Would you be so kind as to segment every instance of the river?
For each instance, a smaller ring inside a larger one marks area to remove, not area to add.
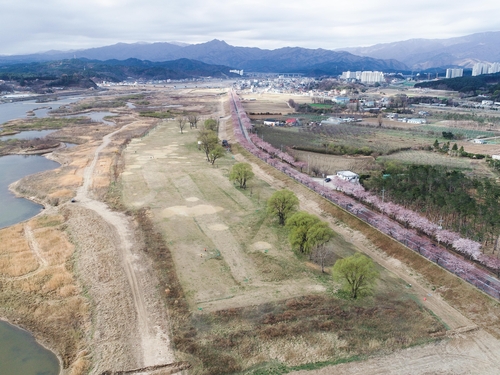
[[[0,125],[7,121],[22,118],[27,118],[38,117],[42,118],[48,116],[49,107],[56,109],[63,105],[69,104],[78,101],[82,97],[70,97],[62,99],[51,101],[52,102],[36,103],[35,99],[31,100],[7,103],[0,103]],[[41,108],[33,112],[36,116],[26,116],[27,112],[35,110],[37,108]]]
[[[59,164],[42,156],[36,155],[9,155],[0,157],[0,201],[3,203],[0,211],[0,228],[6,227],[28,219],[40,212],[43,207],[27,199],[17,197],[9,191],[8,186],[12,183],[28,175],[48,170],[57,168]]]
[[[60,371],[60,364],[55,354],[37,343],[33,336],[29,333],[14,326],[4,321],[0,321],[0,373],[3,375],[58,375]]]
[[[60,366],[55,354],[38,344],[32,335],[27,332],[0,320],[0,375],[57,375],[60,371]],[[0,157],[0,228],[6,227],[28,219],[41,211],[44,207],[26,199],[15,197],[8,189],[9,184],[20,179],[24,176],[56,168],[60,165],[40,155],[8,155]],[[13,119],[26,117],[26,112],[35,108],[49,106],[54,107],[74,102],[76,98],[66,98],[66,99],[50,103],[36,103],[32,101],[0,104],[0,124]],[[21,135],[15,135],[9,138],[27,137],[31,138],[45,136],[49,131],[43,131],[43,134],[39,132],[25,132]],[[37,117],[47,117],[48,108],[35,111]]]

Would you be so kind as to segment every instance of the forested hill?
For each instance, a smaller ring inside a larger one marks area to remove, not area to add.
[[[476,95],[481,94],[490,94],[495,99],[500,99],[500,73],[496,73],[494,74],[488,74],[469,77],[462,77],[417,83],[414,87],[437,89],[458,91],[463,93]]]
[[[225,66],[207,64],[196,60],[184,59],[162,62],[154,62],[132,59],[122,61],[116,60],[103,61],[82,59],[69,59],[49,62],[41,62],[7,65],[0,65],[0,79],[7,81],[33,81],[37,79],[41,81],[59,80],[64,76],[80,77],[87,80],[103,80],[117,82],[129,79],[140,80],[153,80],[182,79],[204,77],[225,77],[236,76],[228,71],[232,68]]]

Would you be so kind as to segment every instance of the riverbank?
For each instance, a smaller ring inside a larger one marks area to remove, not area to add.
[[[107,211],[93,211],[93,205],[105,200],[111,184],[119,175],[120,151],[131,138],[140,136],[159,120],[146,118],[139,121],[127,109],[114,119],[115,127],[92,122],[82,126],[61,127],[57,136],[81,144],[71,149],[60,146],[37,151],[43,152],[52,151],[45,156],[62,164],[57,169],[26,177],[9,186],[14,193],[46,206],[42,213],[26,221],[0,230],[0,276],[3,287],[0,291],[0,315],[33,333],[35,337],[59,355],[64,374],[85,374],[92,368],[94,373],[142,368],[152,365],[167,365],[174,360],[169,353],[159,362],[144,355],[160,345],[137,334],[143,330],[139,328],[129,280],[124,275],[121,248],[115,240],[114,230],[102,215]],[[155,318],[145,316],[145,320],[160,326],[166,325],[161,307],[156,301],[154,280],[149,277],[148,285],[143,285],[134,295],[143,295],[145,289],[154,292],[144,301],[143,310],[152,313]],[[141,234],[135,232],[133,220],[125,218],[130,230],[126,231],[133,248],[141,249]],[[89,196],[96,200],[89,207],[81,205],[81,198],[72,203],[80,186],[87,186]],[[103,138],[109,136],[109,142],[103,147]],[[140,262],[147,266],[148,260],[144,259]],[[151,333],[157,329],[151,326]]]
[[[10,332],[7,343],[0,341],[0,356],[8,351],[9,357],[2,361],[2,370],[5,374],[12,373],[21,373],[25,375],[34,375],[40,372],[49,375],[63,375],[63,365],[61,357],[50,347],[48,343],[38,340],[28,331],[1,317],[0,318],[0,332],[4,332],[0,337],[6,338],[5,331]],[[19,354],[15,347],[20,345],[23,347],[24,354],[19,359]],[[13,358],[11,354],[14,349],[16,354]]]

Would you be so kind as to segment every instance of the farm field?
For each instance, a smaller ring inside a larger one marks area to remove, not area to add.
[[[289,94],[256,93],[245,93],[240,95],[244,102],[247,114],[252,118],[265,118],[271,116],[265,115],[251,115],[251,113],[280,113],[284,116],[294,113],[294,109],[288,105],[288,100],[292,99],[297,103],[310,103],[311,99],[307,96],[297,96]],[[276,118],[280,116],[272,116]]]
[[[218,160],[215,167],[210,166],[196,146],[197,131],[186,130],[181,135],[175,121],[164,121],[146,137],[132,141],[124,152],[125,168],[122,177],[124,204],[131,210],[145,210],[164,240],[173,261],[164,267],[174,267],[182,292],[175,291],[172,279],[159,289],[169,304],[174,346],[178,360],[189,360],[196,374],[253,373],[265,373],[270,366],[277,364],[293,369],[306,363],[327,362],[358,358],[431,341],[444,333],[445,327],[412,296],[401,279],[379,266],[381,277],[374,296],[361,301],[352,301],[339,298],[330,276],[292,252],[288,244],[287,233],[265,214],[265,201],[275,191],[264,178],[253,178],[246,190],[237,189],[228,179],[229,168],[246,156],[238,153],[237,144],[233,148],[234,154]],[[339,234],[332,245],[335,253],[333,260],[353,254],[358,247]],[[222,120],[220,136],[231,141],[231,134],[225,132],[224,127],[232,127]],[[220,117],[222,110],[213,116]]]
[[[480,177],[486,177],[493,178],[497,175],[487,165],[484,160],[474,160],[469,158],[453,157],[435,152],[425,151],[419,151],[409,150],[387,155],[381,156],[377,158],[377,162],[396,161],[402,164],[436,165],[447,167],[451,169],[456,169],[463,170],[464,173],[474,175]]]
[[[411,132],[400,130],[380,128],[376,128],[367,126],[358,126],[350,124],[341,124],[337,125],[324,126],[311,129],[295,128],[291,129],[262,127],[257,128],[258,135],[264,136],[265,141],[271,143],[274,147],[287,146],[320,151],[325,150],[325,143],[331,145],[328,147],[337,146],[345,146],[353,150],[365,149],[367,153],[370,151],[381,154],[386,154],[402,148],[417,148],[429,146],[434,142],[435,137],[422,132]]]
[[[310,166],[310,171],[317,170],[321,173],[328,174],[334,174],[340,170],[350,170],[360,174],[369,173],[379,166],[375,163],[375,159],[371,156],[349,156],[325,154],[296,150],[292,150],[291,152],[297,160],[308,162]]]
[[[489,131],[478,129],[473,129],[465,127],[459,127],[441,126],[440,123],[437,123],[433,125],[420,125],[417,129],[425,131],[430,134],[434,133],[436,137],[437,136],[441,137],[443,132],[451,132],[455,135],[461,134],[467,139],[472,139],[480,137],[491,137],[500,135],[500,132],[494,131]],[[449,122],[447,121],[445,124]]]

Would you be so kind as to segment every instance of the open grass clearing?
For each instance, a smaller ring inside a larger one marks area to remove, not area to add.
[[[311,98],[306,96],[297,96],[289,94],[256,93],[245,93],[241,95],[244,107],[248,115],[253,118],[265,118],[265,113],[270,113],[275,114],[279,113],[283,116],[295,113],[294,109],[288,105],[288,100],[292,99],[299,104],[311,102]],[[275,115],[267,117],[277,117]],[[260,116],[256,114],[264,114]],[[251,115],[252,112],[256,115]]]
[[[463,127],[459,126],[455,127],[446,126],[442,126],[438,123],[431,125],[423,125],[418,127],[418,129],[428,132],[432,135],[433,132],[435,137],[442,138],[442,132],[451,132],[456,136],[461,134],[467,139],[471,139],[489,137],[498,136],[500,133],[495,131],[487,131],[479,128],[473,129],[469,127]],[[445,124],[448,125],[449,121],[446,121]]]
[[[480,177],[496,178],[497,174],[490,168],[488,166],[484,160],[477,160],[461,157],[453,157],[449,155],[428,151],[423,151],[409,150],[387,155],[381,156],[377,158],[377,162],[395,161],[402,164],[411,165],[425,165],[442,166],[451,169],[455,169],[462,170],[465,174]]]

